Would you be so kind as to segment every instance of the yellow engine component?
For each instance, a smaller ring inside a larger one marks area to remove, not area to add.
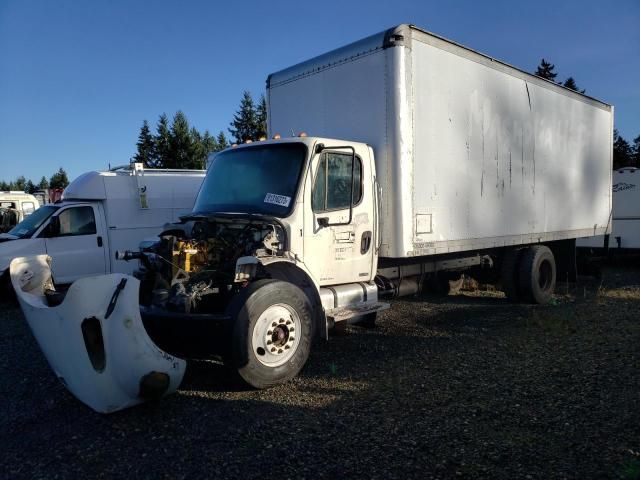
[[[189,273],[200,270],[206,263],[207,259],[206,252],[197,245],[190,241],[183,241],[179,240],[175,242],[172,254],[173,276],[175,276],[179,269]]]

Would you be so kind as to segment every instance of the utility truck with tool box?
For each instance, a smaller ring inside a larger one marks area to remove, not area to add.
[[[69,284],[79,278],[113,272],[132,274],[134,265],[116,261],[114,253],[118,250],[136,248],[144,238],[153,238],[159,234],[166,223],[178,221],[179,217],[191,211],[198,191],[205,174],[202,170],[189,171],[144,169],[141,163],[134,165],[101,172],[93,171],[82,174],[68,185],[60,202],[42,206],[7,233],[0,235],[0,277],[5,285],[9,275],[9,264],[14,257],[42,254],[48,254],[52,259],[53,273],[57,284]]]
[[[162,232],[159,242],[138,252],[121,252],[122,260],[139,260],[140,310],[146,331],[157,345],[174,355],[190,357],[218,356],[250,386],[262,388],[293,378],[305,364],[314,338],[326,338],[330,329],[342,321],[373,323],[389,297],[419,293],[426,285],[454,281],[463,272],[502,284],[510,300],[543,303],[550,301],[557,278],[570,279],[575,275],[575,238],[606,233],[611,211],[612,107],[417,28],[401,25],[273,74],[267,78],[268,128],[272,139],[244,143],[214,155],[192,212]],[[277,134],[292,131],[309,133],[282,138]]]

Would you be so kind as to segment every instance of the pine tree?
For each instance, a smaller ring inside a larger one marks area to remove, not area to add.
[[[137,153],[133,158],[134,162],[143,163],[145,167],[154,167],[156,163],[155,152],[155,142],[149,128],[147,120],[144,120],[138,137],[137,146]]]
[[[156,134],[154,138],[155,164],[155,168],[171,168],[167,165],[171,164],[171,157],[170,159],[171,151],[171,136],[168,124],[168,117],[164,112],[159,118],[156,128]]]
[[[261,95],[260,101],[256,110],[256,130],[254,135],[254,139],[267,138],[267,106],[265,96]]]
[[[49,183],[46,177],[44,176],[43,175],[38,185],[38,188],[42,190],[45,190],[49,188]]]
[[[69,183],[68,179],[67,174],[61,166],[58,171],[54,174],[52,176],[49,183],[51,189],[64,189]]]
[[[234,138],[236,143],[244,143],[245,140],[254,140],[254,136],[257,129],[256,118],[256,113],[253,100],[249,91],[244,91],[239,110],[234,114],[234,118],[230,125],[229,132]]]
[[[13,190],[15,190],[25,192],[26,190],[26,178],[23,176],[19,176],[16,180],[13,185]]]
[[[7,182],[3,181],[0,181],[0,191],[6,191],[10,190],[10,186]]]
[[[25,186],[25,192],[31,194],[33,194],[37,189],[36,185],[29,179],[26,183]]]
[[[192,149],[189,123],[185,115],[182,111],[178,111],[174,116],[170,132],[170,158],[169,165],[165,168],[193,168],[193,160],[190,156]]]
[[[553,70],[555,69],[555,65],[554,65],[542,58],[540,65],[537,68],[535,75],[544,78],[548,80],[553,81],[557,75]]]
[[[220,151],[225,149],[228,148],[229,144],[227,139],[223,131],[220,131],[216,139],[217,147],[217,151]]]
[[[636,167],[640,167],[640,135],[638,135],[633,141],[633,147],[632,160],[631,164]]]
[[[613,157],[613,168],[616,169],[624,167],[629,166],[632,160],[632,151],[631,147],[627,141],[621,136],[620,136],[618,131],[614,129]]]
[[[580,90],[575,82],[574,78],[570,76],[565,81],[563,85],[565,87],[580,93],[585,93],[585,90]]]

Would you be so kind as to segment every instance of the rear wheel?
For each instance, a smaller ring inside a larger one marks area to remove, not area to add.
[[[519,282],[520,292],[524,300],[531,303],[545,304],[550,302],[555,289],[556,279],[556,268],[555,259],[550,249],[543,245],[536,245],[525,249],[520,260],[519,277]]]
[[[231,330],[230,349],[225,362],[249,385],[256,388],[266,388],[289,380],[297,375],[306,362],[310,351],[312,336],[312,308],[305,294],[293,284],[277,280],[261,280],[250,284],[230,306],[230,312],[233,324]]]

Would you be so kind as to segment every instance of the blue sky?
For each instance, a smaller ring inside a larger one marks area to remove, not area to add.
[[[134,152],[139,128],[145,118],[154,125],[162,111],[172,116],[180,108],[198,130],[225,131],[245,89],[260,97],[267,74],[400,23],[411,23],[529,71],[534,70],[543,56],[553,62],[561,80],[571,75],[591,95],[616,106],[616,127],[629,142],[640,133],[640,1],[486,1],[368,1],[356,2],[328,0],[316,2],[255,1],[233,2],[195,1],[92,1],[0,0],[0,179],[11,180],[22,174],[36,181],[63,166],[72,178],[85,171],[128,163]]]

